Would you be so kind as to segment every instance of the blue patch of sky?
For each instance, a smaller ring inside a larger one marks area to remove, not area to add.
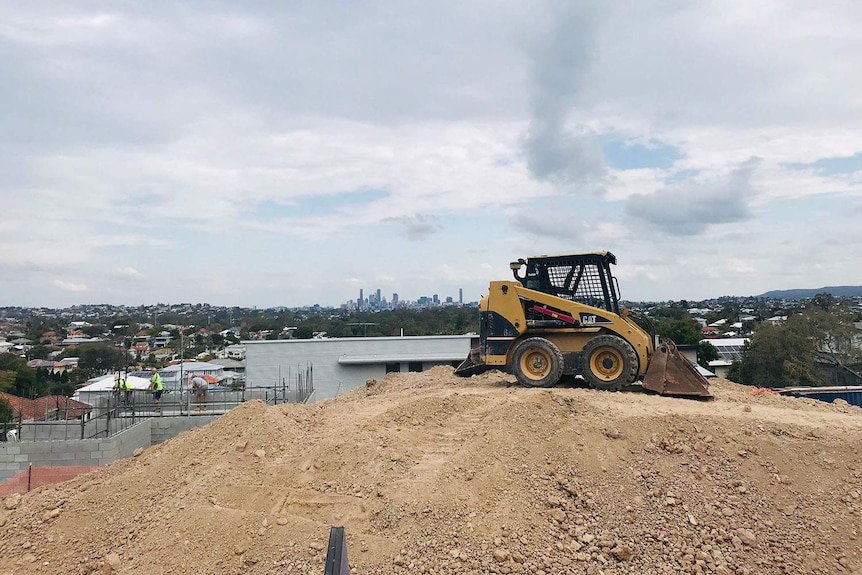
[[[696,176],[700,173],[700,170],[686,169],[688,170],[681,170],[674,172],[669,175],[663,180],[665,184],[673,184],[682,182]]]
[[[650,168],[667,169],[683,156],[677,148],[658,142],[651,142],[647,145],[631,142],[610,137],[601,137],[602,146],[606,162],[611,168],[624,170]]]
[[[814,195],[795,198],[790,198],[769,205],[768,210],[769,218],[790,222],[803,221],[808,221],[816,217],[834,217],[846,211],[847,199],[846,195],[834,193],[822,193]]]
[[[143,192],[141,193],[133,193],[126,196],[123,203],[128,205],[137,206],[144,206],[159,203],[163,199],[158,194],[147,192]]]
[[[824,175],[848,174],[862,170],[862,152],[850,156],[822,158],[810,163],[789,163],[784,165],[792,169],[813,169],[817,172]]]
[[[248,210],[247,214],[254,217],[267,218],[285,218],[301,216],[322,216],[341,212],[345,208],[359,206],[383,199],[391,195],[386,190],[366,189],[332,194],[303,196],[289,202],[278,202],[270,200],[257,204]]]

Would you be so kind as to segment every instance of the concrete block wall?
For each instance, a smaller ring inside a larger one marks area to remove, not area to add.
[[[154,445],[175,437],[181,433],[195,427],[206,425],[216,419],[219,415],[197,415],[185,417],[160,417],[151,419],[152,424],[150,444]]]
[[[59,439],[36,441],[0,442],[0,482],[7,480],[28,467],[32,463],[34,467],[41,466],[95,466],[108,464],[118,459],[130,457],[138,447],[147,447],[160,443],[192,428],[208,424],[216,419],[219,415],[207,415],[146,418],[112,436],[93,439]],[[71,433],[62,433],[55,430],[56,435],[71,435]]]
[[[146,419],[109,438],[93,439],[5,442],[0,443],[0,480],[5,480],[27,468],[30,463],[36,466],[84,466],[103,465],[124,457],[130,457],[138,447],[148,447],[151,443],[151,419]]]
[[[131,457],[136,449],[140,447],[149,447],[151,444],[151,431],[153,418],[149,418],[142,421],[130,427],[107,439],[102,439],[98,440],[100,444],[105,443],[110,440],[113,442],[109,459],[100,459],[99,464],[103,465],[122,458]],[[109,454],[105,452],[106,458]]]

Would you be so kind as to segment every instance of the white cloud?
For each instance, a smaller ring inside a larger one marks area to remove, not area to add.
[[[255,305],[337,304],[377,281],[402,294],[485,290],[488,279],[509,278],[507,261],[535,253],[612,249],[620,259],[620,273],[633,281],[627,296],[689,298],[823,283],[853,283],[860,256],[846,249],[840,266],[823,263],[818,241],[858,246],[859,233],[847,214],[862,204],[862,175],[805,168],[820,158],[849,157],[862,151],[862,136],[855,127],[861,119],[862,5],[846,1],[802,2],[601,3],[407,4],[377,0],[361,7],[123,3],[99,6],[81,2],[7,3],[0,7],[0,83],[17,88],[0,92],[0,195],[4,202],[0,263],[0,291],[14,304],[78,303],[82,293],[96,301],[207,301]],[[614,140],[673,148],[673,163],[620,171],[608,166],[603,146]],[[49,281],[50,273],[84,278],[91,290],[69,294],[69,285]],[[119,282],[116,276],[162,278],[157,282]],[[213,271],[211,262],[222,262],[228,271]]]
[[[65,291],[72,292],[85,292],[90,291],[86,284],[82,283],[68,281],[64,280],[57,279],[52,283],[56,286]]]
[[[749,204],[757,193],[751,184],[752,177],[760,163],[760,159],[754,158],[740,165],[727,175],[703,181],[693,178],[684,182],[667,185],[653,194],[634,194],[626,200],[625,212],[628,216],[648,222],[670,234],[685,236],[699,234],[708,226],[712,225],[746,221],[751,219]]]
[[[143,275],[136,269],[132,267],[122,267],[116,269],[116,275],[121,278],[138,278]]]

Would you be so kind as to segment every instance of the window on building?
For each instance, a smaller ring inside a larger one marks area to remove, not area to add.
[[[422,362],[409,362],[408,367],[408,371],[411,372],[422,372],[423,370],[423,366]]]
[[[399,363],[386,363],[385,366],[385,373],[396,373],[401,371],[401,364]]]

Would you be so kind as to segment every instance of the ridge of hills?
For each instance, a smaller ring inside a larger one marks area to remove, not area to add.
[[[463,379],[446,366],[419,373],[394,373],[331,400],[309,405],[248,403],[201,427],[70,481],[5,498],[0,515],[0,574],[34,573],[191,575],[198,574],[321,575],[330,525],[345,525],[352,575],[435,574],[622,575],[680,573],[728,575],[859,573],[862,568],[862,409],[845,404],[750,393],[753,389],[717,379],[710,387],[716,399],[707,402],[656,396],[640,392],[609,393],[565,385],[549,389],[521,388],[510,375],[494,371]]]
[[[818,294],[827,293],[835,297],[862,297],[862,286],[827,286],[814,289],[798,289],[776,290],[769,291],[755,297],[764,298],[794,300],[811,298]]]

